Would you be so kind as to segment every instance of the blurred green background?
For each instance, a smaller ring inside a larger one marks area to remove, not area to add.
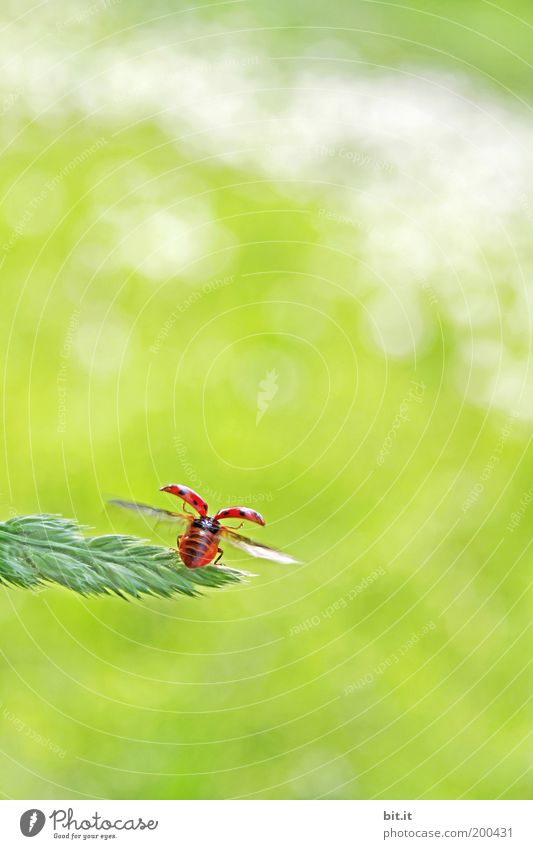
[[[300,556],[304,565],[291,569],[230,554],[224,561],[259,573],[250,583],[200,598],[127,603],[114,599],[83,599],[59,588],[32,593],[2,588],[0,793],[6,798],[527,798],[530,793],[530,598],[532,467],[531,281],[533,266],[532,67],[527,61],[533,26],[530,3],[448,2],[223,3],[202,7],[98,1],[84,4],[2,4],[0,269],[3,409],[0,518],[38,512],[60,512],[102,532],[127,531],[171,544],[165,533],[129,516],[108,515],[102,505],[113,494],[171,507],[158,487],[173,480],[195,487],[215,509],[240,501],[262,511],[268,524],[254,536]]]

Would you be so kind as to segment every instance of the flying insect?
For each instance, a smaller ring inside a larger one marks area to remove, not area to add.
[[[143,514],[179,527],[182,532],[177,537],[176,547],[182,561],[187,568],[194,569],[205,566],[212,562],[218,564],[223,553],[220,543],[224,542],[254,557],[266,559],[285,564],[291,564],[299,562],[289,555],[244,536],[236,532],[246,520],[263,526],[267,524],[259,512],[247,507],[230,507],[221,509],[214,516],[208,515],[208,506],[204,499],[189,487],[179,484],[168,484],[159,489],[181,498],[184,503],[184,513],[175,512],[135,502],[120,500],[111,500],[110,504]],[[221,521],[233,518],[241,519],[240,524],[235,528],[224,526]],[[197,514],[188,511],[186,505],[193,508]]]

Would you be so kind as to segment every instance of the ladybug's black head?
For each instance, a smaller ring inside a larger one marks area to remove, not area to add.
[[[192,526],[215,533],[220,530],[220,526],[219,522],[212,517],[208,516],[204,516],[193,519]]]

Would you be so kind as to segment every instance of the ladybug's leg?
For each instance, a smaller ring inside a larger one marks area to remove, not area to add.
[[[238,530],[243,527],[244,523],[245,522],[241,522],[238,526],[224,526],[226,527],[230,530]]]
[[[218,555],[214,561],[213,565],[215,565],[216,566],[223,554],[223,550],[220,548],[217,549]]]

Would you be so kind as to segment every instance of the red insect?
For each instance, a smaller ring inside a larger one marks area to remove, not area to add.
[[[212,562],[217,565],[223,553],[219,543],[223,540],[255,557],[268,559],[282,563],[294,563],[299,562],[290,556],[236,533],[235,530],[221,525],[220,521],[229,518],[239,518],[265,526],[265,522],[262,516],[251,508],[241,507],[233,507],[221,509],[213,516],[207,515],[208,505],[198,494],[188,487],[176,483],[161,487],[161,490],[175,495],[196,510],[198,517],[188,512],[178,513],[133,502],[114,500],[109,503],[125,508],[143,513],[164,521],[179,525],[184,529],[182,534],[177,537],[177,546],[182,562],[189,568],[196,568],[204,566]]]

